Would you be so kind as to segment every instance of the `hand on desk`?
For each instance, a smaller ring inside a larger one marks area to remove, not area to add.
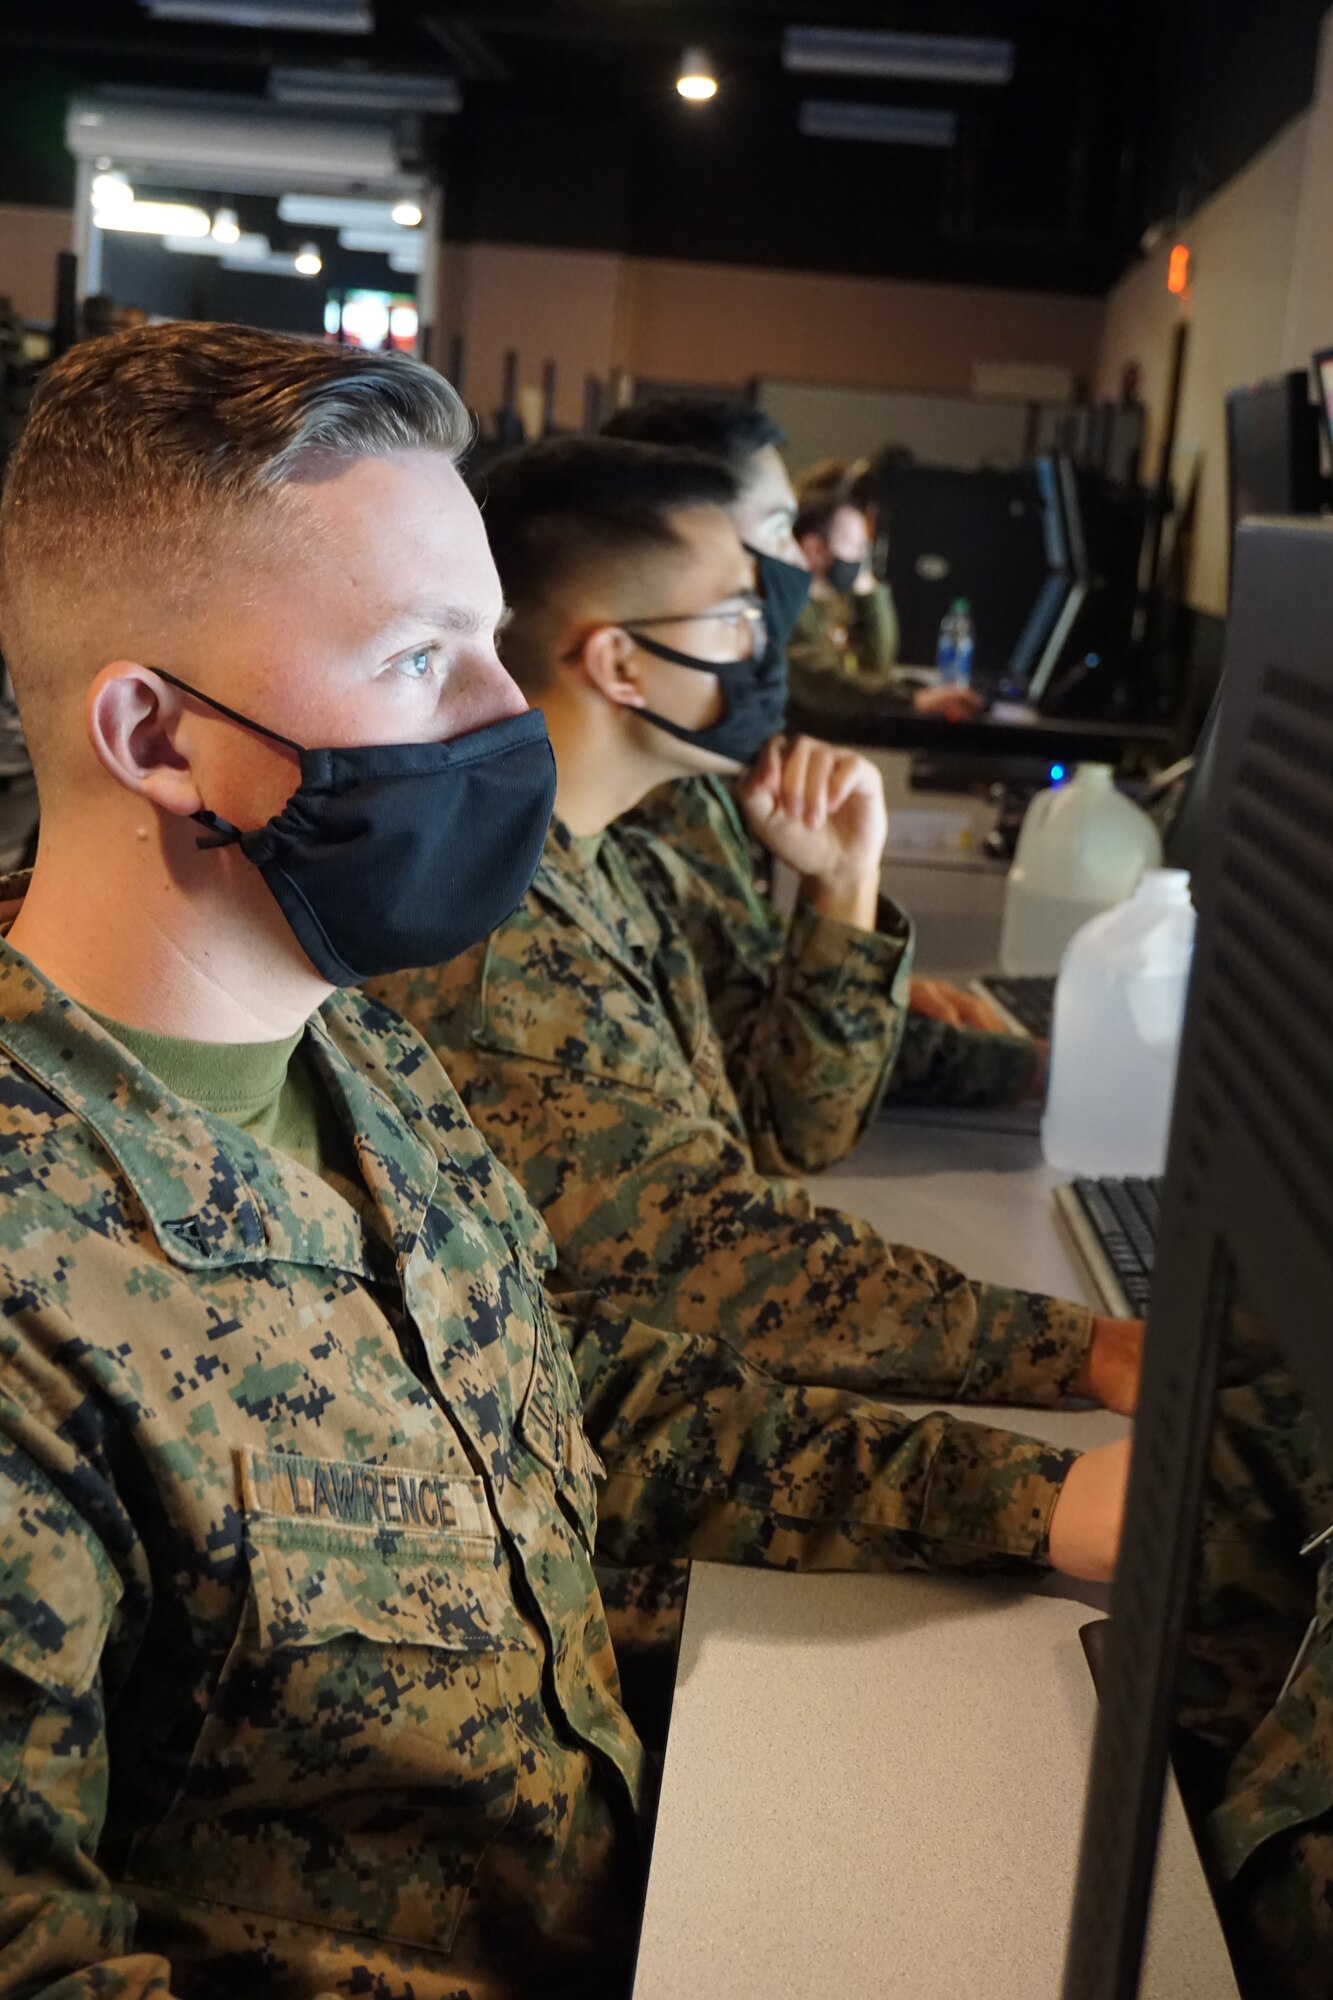
[[[980,997],[943,980],[914,977],[911,981],[909,1006],[912,1012],[951,1026],[969,1028],[988,1033],[1007,1033],[1004,1022],[993,1006]]]
[[[1087,1452],[1075,1461],[1068,1473],[1051,1518],[1049,1538],[1050,1562],[1055,1569],[1086,1581],[1105,1582],[1113,1575],[1122,1527],[1132,1440],[1127,1439]]]
[[[1122,1415],[1132,1415],[1137,1405],[1145,1328],[1144,1321],[1094,1317],[1092,1336],[1082,1367],[1069,1392],[1081,1400],[1094,1401]]]
[[[912,709],[919,714],[941,715],[948,721],[974,720],[984,712],[984,703],[970,688],[947,684],[919,689],[913,694]]]

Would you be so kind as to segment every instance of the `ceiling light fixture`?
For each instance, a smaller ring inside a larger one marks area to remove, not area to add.
[[[832,100],[806,100],[799,109],[799,129],[803,136],[948,149],[956,144],[958,120],[953,111],[911,107],[890,106]]]
[[[683,54],[675,87],[680,96],[690,102],[705,102],[717,95],[718,81],[711,62],[702,49],[689,47]]]
[[[457,81],[452,76],[385,72],[359,66],[339,69],[276,68],[269,73],[267,95],[276,102],[341,110],[356,114],[373,110],[443,116],[459,111],[463,102]]]
[[[294,270],[301,276],[318,276],[322,269],[322,259],[318,246],[313,243],[308,243],[301,246],[294,259]]]
[[[404,228],[412,229],[420,226],[423,220],[423,211],[415,201],[403,200],[395,203],[391,211],[392,222]]]
[[[164,247],[172,253],[199,256],[211,256],[223,262],[228,268],[265,263],[272,255],[268,237],[257,233],[239,233],[234,240],[221,240],[213,236],[201,238],[164,237]]]
[[[91,197],[95,209],[107,211],[127,207],[134,202],[133,189],[124,174],[116,171],[102,171],[95,176],[91,185]]]
[[[233,27],[352,34],[370,33],[374,25],[369,0],[141,0],[150,16],[158,20],[190,21]]]
[[[241,234],[238,217],[235,210],[224,207],[218,209],[213,221],[211,235],[214,242],[223,245],[234,245],[239,242]]]
[[[914,34],[892,31],[794,27],[783,32],[783,61],[788,70],[830,74],[900,78],[908,80],[1003,85],[1012,81],[1016,51],[1012,41],[959,36]]]
[[[93,222],[99,229],[151,235],[186,237],[208,237],[211,229],[211,219],[205,211],[185,204],[131,200],[128,204],[122,203],[94,209]]]

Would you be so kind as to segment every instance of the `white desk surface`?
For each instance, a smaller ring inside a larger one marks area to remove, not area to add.
[[[804,1576],[697,1563],[690,1587],[634,1994],[636,2000],[839,2000],[898,1995],[929,2000],[1058,2000],[1096,1698],[1077,1634],[1104,1594],[1054,1579],[1039,1587],[944,1575]],[[1086,1281],[1054,1225],[1050,1175],[1032,1138],[879,1123],[848,1163],[811,1184],[816,1199],[861,1213],[889,1235],[951,1257],[973,1275],[1086,1297]],[[1175,1787],[1168,1790],[1143,2000],[1232,2000],[1235,1983]],[[999,1419],[1054,1441],[1092,1445],[1124,1432],[1123,1421],[1104,1413],[1018,1411]]]

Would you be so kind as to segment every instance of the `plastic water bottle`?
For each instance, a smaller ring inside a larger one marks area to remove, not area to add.
[[[955,609],[951,608],[941,621],[938,635],[935,664],[940,684],[952,684],[955,678],[956,656],[956,636]]]
[[[1048,1163],[1064,1171],[1091,1175],[1150,1176],[1163,1172],[1195,928],[1188,873],[1176,869],[1147,872],[1131,900],[1089,922],[1068,945],[1057,982],[1047,1104],[1042,1127],[1042,1147]]]
[[[971,683],[974,648],[974,639],[969,600],[960,598],[955,603],[953,612],[954,630],[954,655],[952,679],[954,684],[965,688]]]
[[[1161,868],[1161,839],[1147,814],[1115,790],[1112,767],[1081,763],[1070,781],[1036,794],[1025,815],[1006,885],[999,955],[1001,968],[1009,975],[1049,975],[1057,972],[1066,945],[1089,919],[1129,898],[1146,870]]]

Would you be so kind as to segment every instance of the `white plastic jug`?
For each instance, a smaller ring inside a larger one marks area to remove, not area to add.
[[[1043,1152],[1049,1164],[1069,1172],[1096,1175],[1155,1175],[1164,1170],[1171,1107],[1195,928],[1187,872],[1158,869],[1145,875],[1131,900],[1093,919],[1078,932],[1065,953],[1056,990],[1049,1089],[1042,1129]]]
[[[1145,813],[1115,790],[1111,766],[1082,763],[1069,783],[1035,795],[1024,819],[1006,886],[1000,949],[1001,968],[1008,974],[1054,974],[1066,945],[1087,920],[1130,896],[1145,871],[1161,867],[1161,838]]]

